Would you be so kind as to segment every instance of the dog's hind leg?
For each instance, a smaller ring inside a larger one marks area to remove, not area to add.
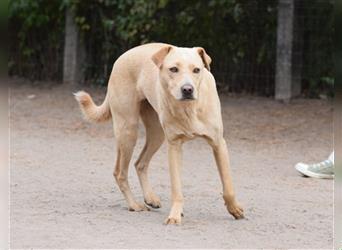
[[[146,132],[146,140],[145,145],[138,159],[135,164],[138,177],[143,191],[145,203],[150,206],[154,208],[161,208],[160,198],[154,193],[150,184],[148,180],[148,166],[150,161],[152,157],[162,144],[164,140],[164,133],[160,124],[157,114],[152,107],[147,101],[143,101],[141,105],[140,111],[140,115],[144,124]]]
[[[147,208],[144,204],[140,204],[136,202],[130,188],[128,181],[128,171],[129,165],[132,155],[137,140],[138,130],[139,110],[138,103],[137,106],[129,106],[129,110],[125,112],[112,112],[113,118],[114,133],[115,133],[117,148],[117,155],[116,164],[114,172],[114,176],[117,182],[119,187],[126,199],[130,211],[140,211],[147,210]]]

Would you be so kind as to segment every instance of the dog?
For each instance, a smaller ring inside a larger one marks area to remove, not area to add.
[[[162,43],[150,43],[130,49],[119,57],[114,64],[110,77],[106,96],[104,101],[99,107],[94,103],[90,95],[83,91],[76,92],[75,97],[86,120],[97,123],[106,121],[112,118],[117,145],[117,157],[113,175],[127,202],[129,211],[141,211],[161,207],[160,199],[154,192],[148,180],[148,168],[150,160],[166,139],[168,150],[168,159],[171,184],[172,208],[164,224],[180,224],[183,213],[183,198],[180,171],[181,164],[182,144],[187,141],[199,137],[204,138],[212,148],[223,188],[223,197],[227,211],[237,219],[243,218],[243,209],[236,201],[229,169],[229,157],[226,143],[224,139],[220,103],[214,78],[210,71],[211,58],[202,47],[184,48]],[[141,118],[146,130],[146,143],[135,165],[143,193],[146,206],[137,202],[134,198],[127,179],[129,163],[137,140],[139,118]]]

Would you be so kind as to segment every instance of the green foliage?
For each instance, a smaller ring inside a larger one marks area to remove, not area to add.
[[[333,95],[334,76],[335,76],[334,67],[334,49],[333,34],[335,33],[334,26],[333,4],[328,0],[324,1],[316,0],[315,1],[309,0],[303,0],[300,10],[300,14],[304,20],[303,21],[306,25],[303,31],[303,61],[302,76],[304,80],[309,81],[310,97],[317,97],[321,93],[331,96]]]
[[[213,59],[213,69],[219,82],[228,83],[232,91],[240,91],[244,90],[252,92],[259,89],[262,94],[272,94],[272,86],[267,87],[266,91],[263,90],[262,82],[254,81],[252,77],[247,78],[243,76],[247,68],[255,68],[254,74],[265,74],[266,68],[271,74],[275,64],[275,46],[276,12],[277,0],[262,1],[252,0],[247,1],[241,0],[213,0],[207,1],[189,0],[185,1],[171,0],[148,1],[144,0],[129,1],[125,0],[109,0],[105,1],[84,1],[75,8],[78,17],[82,17],[85,23],[91,26],[90,30],[85,31],[84,35],[88,50],[88,68],[88,78],[108,77],[108,70],[116,57],[129,48],[141,44],[154,41],[163,42],[184,46],[203,46]],[[100,70],[91,65],[100,65],[105,63],[107,66]],[[273,79],[269,78],[269,83]]]
[[[75,14],[75,20],[81,31],[87,54],[84,66],[87,80],[103,84],[107,81],[113,62],[122,52],[136,45],[155,41],[171,43],[180,46],[203,46],[213,59],[212,69],[218,82],[228,87],[226,89],[237,92],[241,91],[266,95],[272,95],[274,90],[274,82],[276,51],[277,0],[189,0],[185,1],[173,0],[33,0],[11,0],[9,6],[10,36],[12,41],[10,45],[10,72],[35,79],[61,79],[65,9],[70,8]],[[300,0],[300,17],[304,28],[298,40],[302,43],[303,79],[309,83],[310,88],[317,88],[314,83],[321,83],[327,87],[330,83],[325,79],[333,77],[332,46],[333,23],[332,14],[333,4],[327,0]]]
[[[9,2],[9,34],[10,38],[9,51],[9,72],[27,77],[31,79],[58,79],[61,73],[62,53],[64,26],[64,17],[61,15],[60,2],[57,0],[46,1],[42,0],[13,0]]]

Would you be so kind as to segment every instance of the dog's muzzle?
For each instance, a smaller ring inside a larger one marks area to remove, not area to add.
[[[193,95],[194,89],[192,85],[187,83],[188,84],[184,84],[181,88],[182,98],[181,100],[192,100],[194,99]]]

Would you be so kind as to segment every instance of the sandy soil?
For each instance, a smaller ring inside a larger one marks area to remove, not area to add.
[[[328,101],[299,99],[288,105],[264,98],[221,96],[226,137],[231,155],[232,173],[238,199],[245,209],[246,219],[235,221],[226,211],[221,198],[221,186],[210,148],[201,140],[192,141],[184,146],[183,188],[185,197],[185,215],[182,226],[166,226],[161,224],[168,214],[170,206],[170,187],[165,144],[151,162],[150,180],[157,194],[161,196],[163,207],[156,211],[135,213],[127,211],[126,204],[112,176],[115,156],[115,140],[113,136],[111,123],[100,125],[87,124],[81,120],[81,115],[69,89],[59,86],[40,88],[12,83],[10,107],[11,115],[11,221],[10,239],[12,248],[262,248],[333,248],[333,181],[303,178],[294,169],[294,164],[299,161],[312,162],[321,160],[328,156],[333,147],[332,134],[332,106]],[[135,170],[131,165],[129,178],[134,194],[142,202],[142,196]],[[136,159],[144,143],[144,131],[141,126],[140,137],[132,159]],[[103,100],[105,89],[88,89],[99,103]]]

